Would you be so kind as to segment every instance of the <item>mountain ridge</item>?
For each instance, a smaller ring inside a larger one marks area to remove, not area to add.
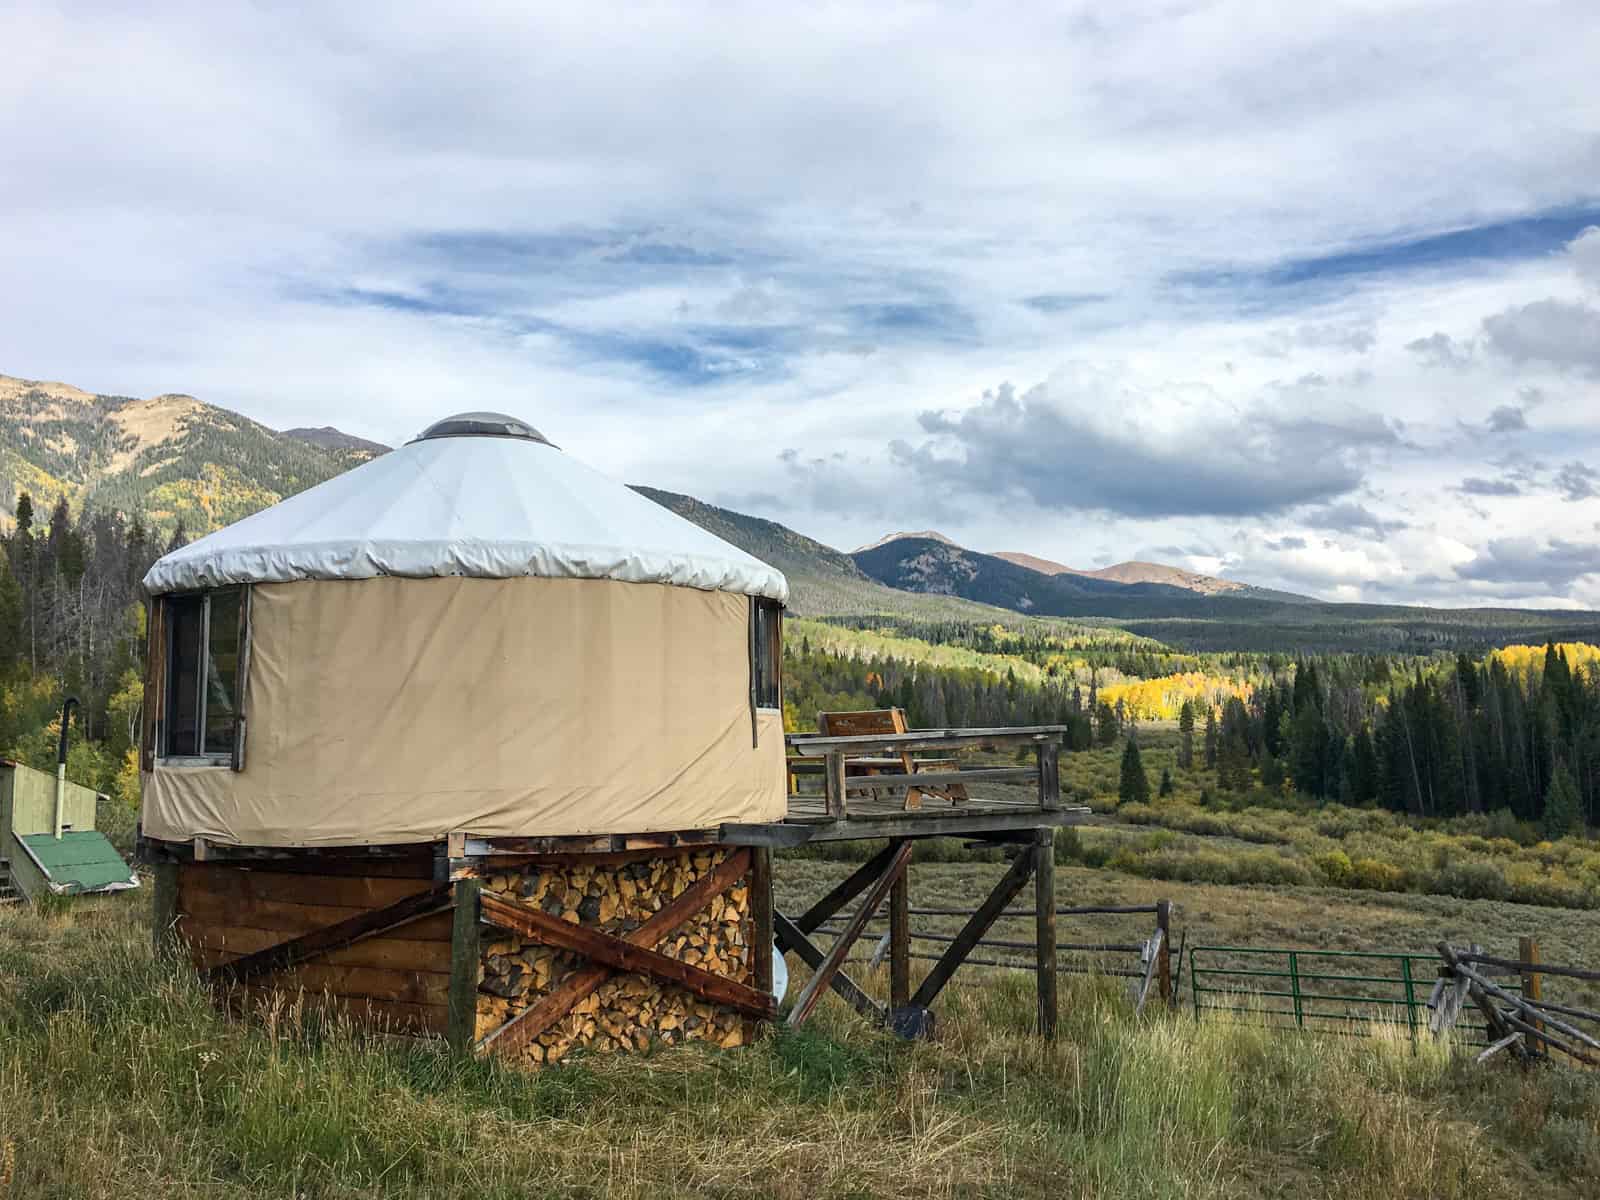
[[[14,516],[17,496],[26,490],[40,508],[64,497],[74,507],[99,507],[143,516],[152,528],[167,534],[181,524],[191,537],[221,526],[369,460],[376,452],[353,444],[324,445],[272,429],[235,412],[178,391],[145,398],[91,392],[57,381],[32,380],[0,374],[0,512]],[[332,431],[352,443],[363,441]]]

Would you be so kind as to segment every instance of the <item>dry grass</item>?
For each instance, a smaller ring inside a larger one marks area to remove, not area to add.
[[[1472,1197],[1533,1188],[1548,1196],[1586,1196],[1600,1167],[1600,1079],[1554,1069],[1527,1078],[1391,1039],[1336,1043],[1165,1013],[1136,1023],[1110,980],[1078,980],[1064,994],[1062,1039],[1045,1048],[1031,1034],[1033,997],[1025,975],[980,973],[958,981],[941,1000],[939,1041],[905,1046],[867,1027],[829,998],[810,1028],[734,1052],[687,1046],[635,1057],[597,1057],[534,1074],[448,1059],[438,1047],[370,1037],[287,1010],[265,1023],[238,1024],[216,1014],[187,975],[149,956],[139,899],[119,896],[50,913],[0,913],[0,1166],[14,1155],[9,1195],[33,1197],[256,1197],[771,1196],[1372,1197]],[[817,882],[842,865],[785,864],[785,890]],[[964,866],[918,868],[919,888],[955,889]]]

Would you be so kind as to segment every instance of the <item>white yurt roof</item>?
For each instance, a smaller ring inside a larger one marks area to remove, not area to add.
[[[561,452],[528,425],[500,414],[468,413],[435,423],[415,441],[163,556],[146,575],[143,584],[154,595],[232,584],[434,576],[585,578],[668,584],[786,599],[788,586],[781,572]]]

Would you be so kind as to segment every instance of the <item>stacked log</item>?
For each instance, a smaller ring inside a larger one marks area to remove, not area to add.
[[[726,849],[676,852],[651,851],[625,855],[567,856],[525,863],[484,877],[483,890],[536,908],[553,917],[617,936],[627,935],[725,859]],[[674,984],[637,973],[618,973],[576,1003],[558,1023],[515,1051],[515,1059],[531,1065],[556,1062],[578,1047],[597,1052],[637,1051],[659,1042],[698,1039],[728,1048],[742,1045],[754,1035],[753,1025],[737,1011],[701,999]],[[477,1012],[477,1037],[481,1039],[542,999],[583,962],[582,956],[510,934],[484,935]],[[742,878],[653,948],[664,954],[741,983],[752,984],[750,882]]]

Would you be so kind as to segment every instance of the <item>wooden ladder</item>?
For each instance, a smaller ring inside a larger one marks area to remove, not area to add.
[[[0,858],[0,905],[20,902],[23,897],[15,885],[11,872],[9,859]]]

